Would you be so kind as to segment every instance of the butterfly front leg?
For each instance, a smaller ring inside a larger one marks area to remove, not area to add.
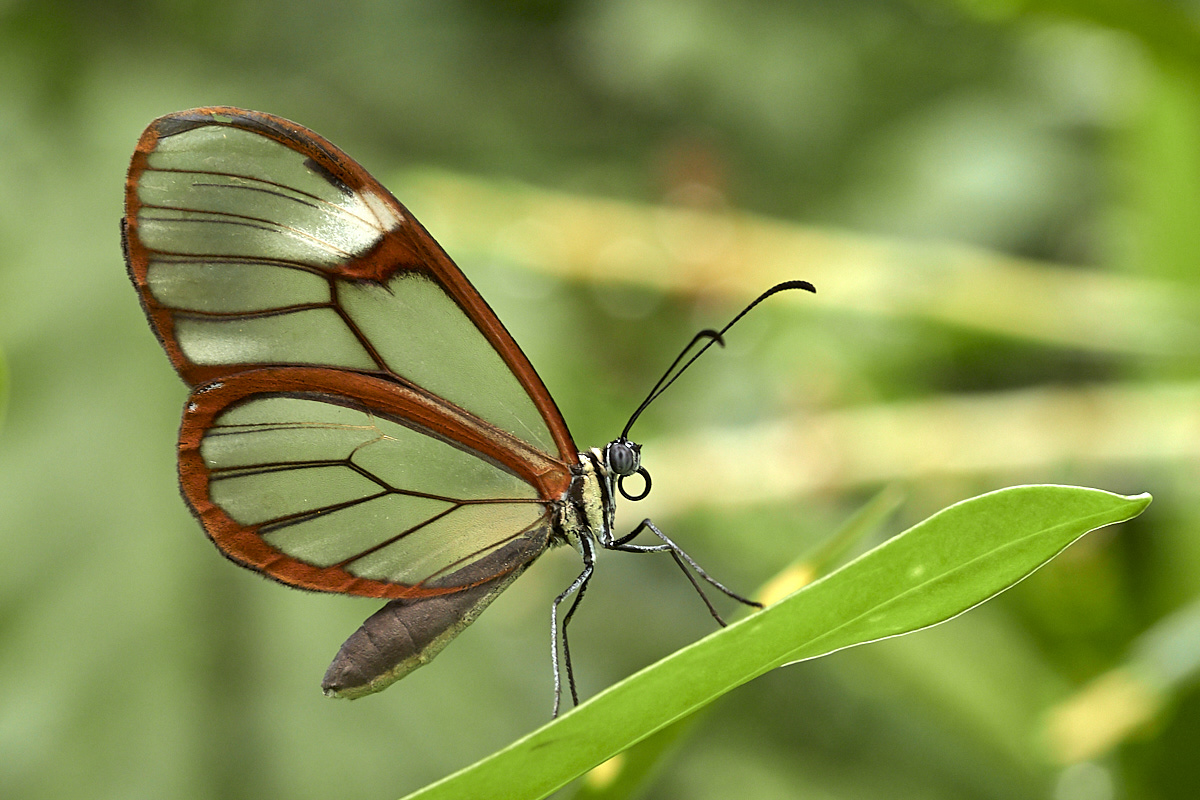
[[[694,587],[715,620],[723,627],[727,624],[716,610],[696,579],[696,575],[729,597],[739,602],[759,609],[763,608],[762,604],[747,598],[728,588],[712,577],[689,555],[661,531],[648,517],[642,521],[634,530],[623,536],[615,538],[608,534],[600,538],[600,545],[606,549],[624,552],[641,553],[668,552]],[[639,545],[631,543],[635,538],[648,529],[664,543],[656,545]]]

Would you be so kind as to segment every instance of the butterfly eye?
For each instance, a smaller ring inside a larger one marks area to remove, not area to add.
[[[606,458],[610,471],[621,477],[627,476],[637,471],[640,466],[640,455],[638,446],[623,440],[617,440],[610,443],[607,448]]]
[[[648,471],[640,465],[640,446],[622,438],[609,443],[605,451],[606,460],[609,471],[617,476],[617,487],[621,494],[627,499],[634,501],[640,500],[646,497],[650,491],[651,481]],[[641,492],[635,495],[626,490],[624,486],[624,480],[635,473],[640,475],[644,482]]]

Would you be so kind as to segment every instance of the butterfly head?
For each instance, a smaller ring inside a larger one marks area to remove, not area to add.
[[[647,496],[651,488],[651,481],[649,473],[640,463],[640,454],[641,446],[622,436],[607,445],[604,452],[605,458],[605,464],[610,474],[616,476],[618,489],[625,498],[632,501],[641,500]],[[635,473],[641,475],[645,484],[641,492],[635,495],[626,490],[623,485],[626,478]]]

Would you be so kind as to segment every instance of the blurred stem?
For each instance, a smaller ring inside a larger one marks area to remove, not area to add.
[[[0,430],[2,430],[9,400],[9,377],[6,359],[5,360],[4,351],[0,348]]]
[[[875,316],[925,319],[965,329],[1087,351],[1148,355],[1200,354],[1200,295],[1170,283],[1032,261],[951,243],[920,243],[869,237],[791,224],[731,211],[708,211],[607,200],[443,173],[422,172],[392,181],[446,248],[465,261],[499,259],[526,268],[597,285],[620,283],[679,293],[698,292],[750,297],[782,279],[803,278],[817,285],[818,295],[778,300]]]
[[[647,451],[654,453],[656,474],[664,477],[643,504],[648,515],[662,517],[678,510],[722,504],[756,504],[820,492],[881,483],[961,475],[1023,476],[1024,480],[1039,479],[1065,468],[1123,466],[1193,462],[1200,457],[1200,428],[1195,421],[1200,404],[1200,381],[1140,385],[1103,385],[1074,389],[1044,388],[886,404],[793,417],[722,432],[713,431],[643,443]]]
[[[1147,71],[1148,92],[1131,125],[1117,141],[1125,147],[1118,154],[1119,180],[1127,190],[1127,218],[1135,249],[1130,266],[1141,275],[1166,279],[1193,286],[1197,284],[1196,264],[1200,257],[1200,82],[1175,70]]]

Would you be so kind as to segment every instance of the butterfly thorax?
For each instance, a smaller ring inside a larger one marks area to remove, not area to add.
[[[578,540],[583,537],[604,541],[611,537],[615,512],[614,492],[615,488],[615,476],[607,465],[603,454],[597,447],[578,454],[578,463],[572,466],[573,480],[559,507],[559,523],[557,532],[562,534],[571,545],[578,547]]]

